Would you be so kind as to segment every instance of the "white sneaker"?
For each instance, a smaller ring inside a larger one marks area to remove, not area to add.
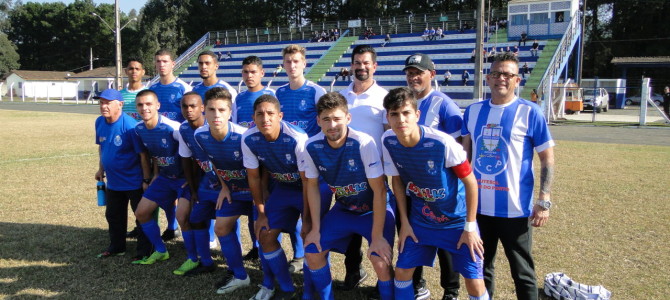
[[[269,300],[273,297],[275,292],[274,288],[270,289],[266,287],[261,284],[257,285],[260,287],[259,291],[252,297],[248,300]]]
[[[228,282],[227,282],[222,286],[217,289],[217,294],[224,294],[229,293],[242,287],[244,287],[250,285],[250,279],[248,275],[245,279],[240,279],[236,278],[233,276],[231,276]]]

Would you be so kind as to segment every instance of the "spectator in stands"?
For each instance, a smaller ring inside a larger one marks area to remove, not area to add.
[[[231,59],[233,58],[231,57],[233,57],[231,52],[229,50],[226,55],[226,59],[225,57],[226,60]]]
[[[493,47],[488,51],[488,53],[486,57],[486,61],[488,62],[492,62],[493,58],[496,54],[496,49],[497,48]]]
[[[518,56],[519,52],[519,50],[518,46],[514,46],[513,51],[512,51],[515,56]]]
[[[450,79],[452,75],[450,71],[450,70],[447,69],[444,74],[444,80],[442,85],[445,86],[449,86],[449,79]]]
[[[321,41],[324,42],[328,40],[328,34],[324,29],[321,33]]]
[[[520,39],[518,43],[519,48],[521,45],[522,42],[524,47],[525,46],[526,46],[527,37],[528,37],[527,33],[524,31],[523,30],[520,36]]]
[[[670,117],[670,88],[669,86],[665,86],[663,94],[663,108],[664,112],[669,119]]]
[[[335,40],[339,39],[340,35],[339,29],[337,28],[334,29],[335,35]]]
[[[436,38],[444,38],[444,33],[441,27],[438,27],[437,31],[436,29]]]
[[[464,72],[462,76],[462,85],[465,86],[466,86],[469,79],[469,75],[470,76],[468,71],[466,70],[464,70]]]
[[[391,38],[389,33],[387,33],[384,41],[381,45],[381,47],[386,47],[384,46],[391,42]]]
[[[283,69],[283,68],[282,64],[279,64],[275,69],[275,71],[273,73],[273,77],[276,77]]]
[[[350,81],[351,81],[351,72],[348,70],[350,69],[344,68],[344,71],[342,76],[344,81],[345,76],[346,78],[347,76],[347,80]]]
[[[530,96],[532,102],[537,103],[538,99],[538,97],[539,97],[537,92],[536,89],[532,89]]]
[[[512,52],[509,46],[507,46],[505,52],[507,53],[511,53]]]
[[[215,46],[220,46],[221,44],[221,43],[220,39],[217,39],[215,44],[217,45]]]
[[[530,74],[530,71],[527,63],[526,61],[522,67],[521,72],[522,70],[521,74],[522,72],[522,78],[525,79],[526,74]]]
[[[428,40],[430,36],[430,30],[426,27],[422,35],[423,36],[421,36],[424,41]]]
[[[471,63],[474,63],[475,62],[476,54],[476,49],[473,49],[471,54],[471,58],[470,59]],[[484,52],[483,54],[487,53],[485,51],[487,50],[483,50]]]
[[[429,35],[428,39],[431,40],[435,40],[436,36],[436,29],[435,31],[434,27],[431,27],[429,31]]]
[[[334,29],[331,28],[329,31],[329,41],[335,41],[335,36]]]
[[[538,55],[539,45],[538,41],[535,39],[530,50],[532,56],[534,57]]]

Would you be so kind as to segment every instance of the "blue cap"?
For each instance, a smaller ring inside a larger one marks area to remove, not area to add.
[[[124,101],[122,94],[118,91],[114,89],[107,89],[102,92],[99,96],[94,97],[94,99],[100,99],[113,100]]]

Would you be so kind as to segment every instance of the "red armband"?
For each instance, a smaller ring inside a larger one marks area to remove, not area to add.
[[[466,177],[472,173],[472,169],[470,164],[467,159],[464,162],[458,165],[452,167],[452,169],[457,176],[457,177],[462,179]]]

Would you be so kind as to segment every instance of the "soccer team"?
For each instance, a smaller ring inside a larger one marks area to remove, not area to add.
[[[171,258],[164,243],[181,232],[187,257],[182,265],[172,273],[192,276],[217,270],[209,250],[218,243],[229,269],[215,292],[222,295],[252,284],[242,261],[259,258],[264,275],[258,291],[250,299],[299,299],[290,273],[303,273],[303,299],[335,299],[334,289],[352,290],[369,276],[362,267],[361,238],[368,240],[368,257],[377,276],[377,287],[369,299],[427,299],[431,296],[422,277],[422,266],[432,266],[437,254],[439,258],[444,299],[457,299],[460,273],[464,278],[469,299],[492,299],[494,288],[494,259],[499,239],[506,250],[518,299],[538,299],[532,252],[532,226],[543,226],[549,218],[551,184],[553,180],[553,141],[538,106],[513,94],[520,81],[518,61],[515,55],[499,54],[486,78],[493,97],[469,106],[463,115],[450,97],[431,88],[436,72],[431,58],[424,54],[413,54],[405,60],[406,87],[386,91],[373,80],[377,65],[375,49],[361,44],[352,51],[351,67],[355,80],[340,93],[329,93],[303,76],[307,61],[304,47],[292,44],[282,50],[283,64],[290,82],[275,91],[261,85],[264,71],[261,59],[251,55],[242,61],[242,76],[247,90],[239,94],[226,82],[217,78],[218,57],[208,50],[198,54],[198,66],[203,82],[193,88],[173,75],[174,57],[170,51],[160,49],[153,58],[161,81],[147,88],[141,85],[144,69],[141,60],[131,58],[126,64],[129,86],[122,91],[106,90],[99,96],[101,116],[96,122],[96,141],[100,150],[100,164],[94,178],[107,181],[107,217],[111,245],[97,257],[124,256],[128,202],[136,215],[138,244],[133,264],[148,265]],[[334,287],[330,267],[329,250],[345,254],[346,277],[343,283]],[[253,247],[246,256],[242,255],[239,216],[247,215]],[[540,192],[534,197],[533,152],[537,152],[541,163]],[[279,241],[281,232],[290,234],[295,257],[289,262]],[[156,211],[158,207],[166,212],[167,230],[161,236]],[[392,254],[397,232],[398,254],[394,267]]]

